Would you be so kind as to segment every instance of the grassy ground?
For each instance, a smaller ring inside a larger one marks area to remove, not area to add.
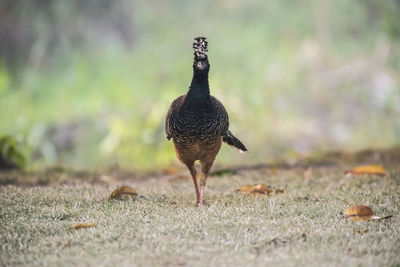
[[[396,266],[400,265],[400,169],[396,166],[388,169],[389,173],[385,176],[347,177],[343,174],[343,167],[314,167],[312,176],[304,177],[304,168],[282,169],[262,169],[212,177],[208,181],[206,195],[210,207],[200,208],[194,207],[194,192],[191,181],[186,177],[163,177],[112,181],[88,183],[79,178],[46,186],[17,187],[12,185],[0,187],[0,223],[1,265],[63,266],[68,265],[165,265],[169,266],[186,265],[276,265],[295,266],[299,265]],[[371,206],[378,215],[393,215],[391,219],[366,222],[348,222],[340,216],[346,207],[354,204],[366,204]],[[264,183],[273,187],[284,189],[284,193],[267,196],[239,195],[234,191],[243,184]],[[136,200],[112,201],[107,200],[108,195],[118,184],[128,184],[137,188],[140,196]],[[74,230],[68,229],[73,223],[89,221],[97,225],[93,228]]]

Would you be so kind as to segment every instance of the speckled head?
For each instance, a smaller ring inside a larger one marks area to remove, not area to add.
[[[209,69],[209,64],[207,55],[208,49],[208,43],[205,37],[198,37],[194,39],[193,47],[194,51],[194,64],[193,66],[195,71],[199,71],[201,72],[210,70]]]

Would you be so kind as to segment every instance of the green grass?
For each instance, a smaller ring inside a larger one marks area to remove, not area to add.
[[[112,184],[98,183],[89,184],[78,179],[45,187],[26,187],[0,186],[0,238],[1,250],[0,259],[2,265],[58,266],[73,265],[136,265],[140,266],[157,265],[177,266],[182,265],[256,266],[275,265],[296,266],[300,265],[389,266],[398,266],[400,262],[400,172],[399,168],[391,169],[386,177],[344,177],[342,167],[314,169],[312,179],[304,179],[302,169],[282,170],[278,169],[243,172],[233,175],[209,178],[206,190],[206,199],[210,206],[198,209],[194,204],[194,190],[190,179],[169,180],[165,178],[131,179]],[[371,206],[378,215],[393,215],[391,219],[369,222],[348,222],[340,216],[346,207],[354,204],[365,204]],[[286,190],[283,194],[264,196],[239,195],[234,191],[243,184],[262,183]],[[107,201],[108,194],[121,182],[136,187],[141,196],[135,200]],[[69,230],[71,224],[88,221],[96,224],[96,228]]]
[[[229,113],[231,130],[252,152],[245,158],[229,148],[223,148],[217,160],[219,164],[251,163],[327,149],[359,150],[370,146],[387,147],[400,144],[400,79],[400,35],[388,33],[389,21],[393,16],[393,27],[399,25],[394,1],[351,1],[347,0],[302,2],[273,0],[267,1],[227,1],[216,3],[210,0],[187,4],[178,0],[162,6],[156,1],[137,1],[121,0],[133,22],[122,27],[133,31],[135,38],[132,47],[127,47],[107,31],[102,33],[101,27],[94,23],[100,39],[93,37],[89,28],[84,27],[85,45],[77,43],[71,36],[81,22],[78,1],[56,2],[44,9],[39,6],[33,9],[29,24],[37,25],[40,37],[34,47],[43,49],[52,43],[51,32],[59,32],[63,43],[53,52],[44,53],[42,63],[19,66],[20,82],[15,82],[12,75],[0,61],[0,135],[12,135],[26,142],[32,151],[27,167],[36,169],[59,163],[74,168],[94,168],[117,165],[126,168],[149,170],[164,168],[176,160],[172,144],[165,139],[164,124],[168,107],[175,98],[187,92],[192,76],[193,55],[191,45],[194,36],[203,35],[209,39],[210,79],[211,93],[222,101]],[[55,9],[50,25],[45,24],[46,10]],[[118,13],[107,10],[108,21],[118,21]],[[76,123],[76,131],[66,131],[72,127]]]

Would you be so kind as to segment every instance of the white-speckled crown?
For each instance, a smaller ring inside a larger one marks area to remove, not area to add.
[[[194,53],[195,59],[203,59],[207,58],[207,54],[208,50],[207,48],[208,46],[208,42],[207,42],[205,37],[198,37],[193,39],[196,41],[193,44]]]

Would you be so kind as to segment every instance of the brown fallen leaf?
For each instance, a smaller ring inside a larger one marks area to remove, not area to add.
[[[276,194],[281,193],[285,192],[284,191],[283,189],[276,189],[274,190],[263,184],[257,184],[253,185],[245,185],[236,190],[237,193],[254,194],[270,195],[271,193],[275,192]]]
[[[247,191],[247,193],[252,191],[253,190],[253,186],[251,185],[245,185],[236,190],[236,192],[240,193],[242,192],[246,193]]]
[[[259,193],[257,194],[268,194],[272,193],[272,190],[265,185],[263,184],[255,184],[257,185],[253,185],[253,189],[251,193],[255,194]]]
[[[343,217],[351,221],[366,221],[373,220],[386,219],[391,217],[392,215],[382,217],[378,216],[376,216],[373,210],[369,206],[361,205],[353,205],[355,206],[351,206],[344,210]]]
[[[382,175],[380,176],[386,175],[386,171],[384,170],[382,166],[378,165],[365,165],[363,166],[359,166],[355,167],[350,170],[346,171],[345,174],[350,175],[364,175],[368,174],[375,175]]]
[[[81,223],[75,224],[69,227],[69,229],[75,229],[75,230],[84,228],[88,228],[95,227],[95,224],[88,222],[84,222],[86,223]]]
[[[375,217],[375,214],[373,210],[369,207],[364,205],[353,205],[355,206],[351,206],[346,209],[345,210],[343,214],[345,218],[352,221],[371,220],[374,215]]]
[[[282,189],[275,189],[275,193],[277,194],[284,193],[284,190]]]
[[[236,192],[240,193],[253,194],[269,194],[273,191],[266,186],[267,185],[261,184],[256,184],[254,185],[245,185],[236,190]]]
[[[135,189],[129,186],[125,185],[118,188],[113,191],[108,198],[109,199],[117,199],[119,200],[127,198],[133,198],[137,196],[137,193]]]

